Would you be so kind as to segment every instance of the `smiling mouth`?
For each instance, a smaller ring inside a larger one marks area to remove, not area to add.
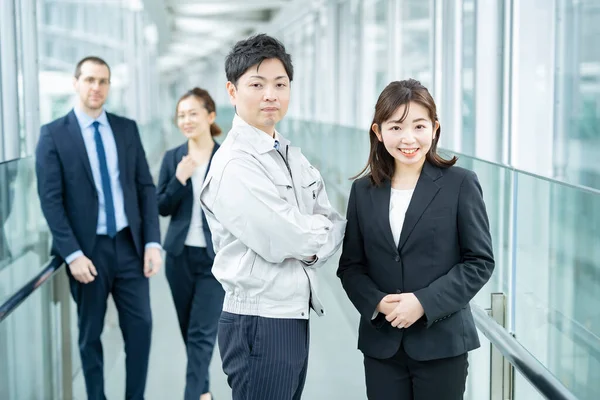
[[[399,150],[404,154],[408,154],[410,155],[415,153],[420,149],[416,148],[408,149],[404,149],[400,148]]]

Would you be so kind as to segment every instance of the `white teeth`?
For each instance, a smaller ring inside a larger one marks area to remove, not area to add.
[[[400,149],[400,151],[406,154],[411,154],[415,153],[418,149]]]

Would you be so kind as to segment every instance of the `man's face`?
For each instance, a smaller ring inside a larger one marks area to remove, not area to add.
[[[80,105],[86,109],[93,111],[101,109],[105,102],[109,91],[110,83],[110,76],[108,68],[104,65],[98,64],[87,60],[81,67],[81,73],[79,78],[74,78],[74,87],[79,97]]]
[[[253,126],[272,135],[275,129],[275,124],[281,120],[287,112],[290,98],[290,81],[283,64],[278,58],[264,60],[261,64],[250,67],[240,78],[236,86],[231,82],[226,83],[231,102],[236,108],[237,113],[244,121]]]

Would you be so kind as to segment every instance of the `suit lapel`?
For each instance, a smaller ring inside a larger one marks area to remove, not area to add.
[[[120,182],[123,187],[126,185],[124,184],[127,170],[127,164],[126,162],[128,158],[126,155],[126,139],[123,127],[121,123],[118,118],[115,118],[113,114],[106,113],[108,122],[112,131],[116,146],[117,152],[117,156],[119,168],[119,174]]]
[[[69,134],[71,142],[74,144],[76,153],[80,157],[80,161],[83,163],[84,169],[92,185],[95,186],[95,184],[92,173],[88,154],[86,148],[82,133],[76,116],[73,110],[67,115],[66,123],[67,121],[67,130]]]
[[[379,186],[373,186],[372,188],[371,195],[374,213],[376,221],[379,226],[382,233],[386,240],[394,251],[397,247],[394,241],[389,220],[389,214],[391,190],[391,182],[388,179]]]
[[[435,181],[442,176],[441,171],[427,162],[425,162],[407,211],[405,217],[397,249],[401,250],[423,213],[437,194],[440,188]]]
[[[174,155],[174,168],[173,172],[175,175],[177,168],[178,164],[180,163],[184,156],[188,155],[188,143],[186,140],[186,142],[177,148]],[[193,189],[193,183],[191,178],[186,182],[185,187],[188,191]]]

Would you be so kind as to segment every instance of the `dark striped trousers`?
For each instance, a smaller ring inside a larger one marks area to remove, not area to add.
[[[309,329],[308,320],[294,319],[278,319],[234,314],[223,311],[219,320],[218,343],[224,369],[232,394],[233,400],[297,400],[301,399],[307,372],[309,343]]]

